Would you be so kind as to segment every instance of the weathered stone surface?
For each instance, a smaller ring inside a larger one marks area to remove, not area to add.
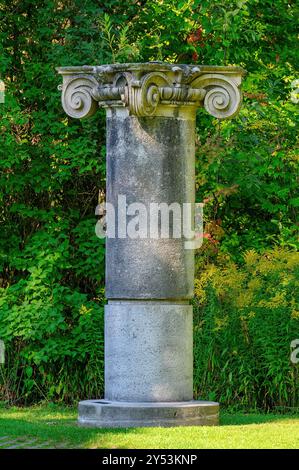
[[[79,403],[79,423],[81,426],[104,427],[109,427],[113,428],[118,427],[152,427],[157,426],[161,427],[180,426],[207,426],[219,424],[219,404],[214,402],[202,401],[195,401],[148,403],[137,402],[133,403],[119,402],[111,402],[104,400],[86,400]]]
[[[195,194],[194,181],[194,114],[188,114],[183,118],[147,117],[139,118],[129,115],[127,111],[113,109],[107,119],[107,201],[118,207],[118,195],[125,195],[127,204],[136,202],[144,204],[150,215],[150,203],[178,203],[182,208],[184,203],[194,203]],[[186,250],[184,246],[185,237],[173,238],[172,216],[170,219],[170,238],[150,238],[150,224],[147,225],[148,238],[108,238],[106,242],[106,296],[111,299],[187,299],[193,297],[194,255],[193,250]],[[118,228],[118,219],[116,210],[116,231]],[[133,217],[127,216],[128,223]]]
[[[186,250],[183,235],[175,239],[172,232],[165,238],[148,236],[151,227],[147,224],[147,235],[130,239],[126,235],[127,222],[136,214],[127,215],[124,234],[119,235],[117,210],[120,196],[125,197],[127,206],[133,203],[144,204],[148,214],[150,203],[170,205],[177,202],[181,208],[186,203],[194,203],[194,145],[195,115],[197,108],[204,107],[207,112],[218,119],[230,118],[237,114],[242,100],[240,85],[245,71],[238,67],[201,66],[152,62],[143,64],[122,64],[59,68],[58,72],[62,75],[62,105],[69,116],[79,118],[91,117],[99,106],[107,109],[107,200],[116,210],[116,238],[106,238],[106,295],[109,300],[105,313],[105,401],[87,401],[79,403],[79,424],[106,427],[198,425],[218,424],[219,404],[212,402],[192,402],[192,308],[187,301],[193,296],[194,251]]]
[[[105,399],[112,401],[143,402],[176,401],[193,400],[193,352],[192,307],[186,303],[144,301],[110,301],[105,308]]]
[[[114,106],[126,106],[131,114],[138,116],[149,116],[156,115],[173,116],[173,109],[181,105],[195,107],[204,106],[207,112],[220,119],[231,118],[238,112],[242,98],[239,88],[241,79],[245,72],[242,68],[226,66],[199,66],[158,62],[150,62],[142,64],[120,64],[96,66],[62,67],[57,69],[59,73],[63,75],[62,96],[62,104],[67,114],[72,117],[81,118],[90,117],[96,110],[96,104],[110,108]]]

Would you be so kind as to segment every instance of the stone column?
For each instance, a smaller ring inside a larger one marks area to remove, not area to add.
[[[106,295],[108,302],[105,311],[105,400],[83,400],[79,405],[79,423],[101,427],[157,426],[218,424],[219,405],[214,402],[193,401],[193,345],[191,300],[193,295],[194,271],[194,250],[186,249],[184,233],[175,234],[175,230],[182,227],[178,212],[170,211],[168,235],[163,232],[161,203],[168,207],[174,203],[181,209],[195,203],[194,167],[195,117],[197,108],[204,106],[208,113],[219,119],[232,117],[238,112],[241,101],[240,84],[244,70],[237,67],[224,67],[181,65],[154,62],[142,64],[122,64],[57,68],[63,77],[62,92],[62,104],[69,117],[85,118],[93,114],[99,106],[107,109],[107,180],[106,199],[115,209],[115,238],[108,236],[106,240]],[[140,203],[146,214],[146,227],[142,231],[135,218],[140,213]],[[158,221],[156,232],[152,220]]]

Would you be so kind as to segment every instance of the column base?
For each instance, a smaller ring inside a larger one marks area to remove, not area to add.
[[[215,402],[205,401],[165,402],[121,402],[102,400],[87,400],[79,402],[79,413],[78,422],[80,426],[86,426],[104,428],[154,427],[193,426],[207,426],[219,424],[219,404]]]

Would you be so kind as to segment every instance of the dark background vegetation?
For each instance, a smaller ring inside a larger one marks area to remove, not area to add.
[[[194,330],[195,398],[216,399],[225,405],[251,409],[295,408],[299,406],[298,367],[290,362],[290,341],[299,337],[298,284],[298,255],[296,251],[296,210],[299,204],[297,189],[298,161],[297,142],[298,104],[292,101],[292,82],[299,77],[295,69],[298,56],[296,29],[299,11],[294,0],[150,0],[146,1],[46,0],[0,0],[0,77],[6,84],[6,102],[0,105],[1,122],[0,169],[0,338],[6,342],[7,363],[0,368],[0,400],[18,404],[49,400],[71,403],[79,398],[100,397],[103,392],[104,243],[94,236],[95,210],[100,190],[105,187],[105,119],[103,111],[90,120],[81,122],[68,118],[61,107],[56,66],[159,60],[187,63],[243,66],[249,72],[244,83],[244,103],[239,116],[233,120],[219,122],[201,110],[197,113],[197,200],[205,203],[205,243],[196,255],[197,265]]]

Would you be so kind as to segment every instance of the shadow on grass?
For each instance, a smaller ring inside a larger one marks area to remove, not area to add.
[[[36,438],[41,442],[46,441],[50,442],[52,448],[59,447],[62,443],[64,448],[96,448],[100,449],[161,448],[202,448],[214,448],[217,440],[216,447],[234,448],[235,441],[239,442],[239,432],[238,427],[247,427],[249,433],[253,435],[257,433],[256,425],[268,423],[283,423],[288,420],[295,420],[299,416],[289,415],[279,415],[237,414],[231,415],[223,413],[221,417],[221,426],[211,427],[157,428],[109,428],[105,429],[84,427],[78,426],[76,420],[68,417],[47,416],[39,417],[34,415],[21,417],[15,417],[9,413],[3,418],[0,413],[0,436],[8,436],[12,438],[22,437],[31,438]],[[266,435],[273,437],[270,425]]]
[[[277,422],[290,419],[299,419],[299,414],[284,414],[272,413],[264,414],[252,413],[248,413],[240,414],[242,413],[232,414],[227,413],[223,412],[225,413],[220,413],[220,425],[225,426],[234,426],[258,424],[263,424],[269,422]]]
[[[125,435],[132,432],[132,430],[119,428],[115,429],[105,429],[85,427],[78,426],[76,419],[62,418],[58,418],[52,419],[48,417],[35,419],[34,417],[30,419],[10,416],[3,418],[0,417],[0,436],[20,437],[24,436],[38,438],[41,440],[46,440],[58,442],[62,442],[67,445],[81,447],[87,447],[90,442],[96,438],[100,447],[107,448],[106,443],[113,441],[117,442],[117,436]],[[133,430],[134,435],[140,430]]]

